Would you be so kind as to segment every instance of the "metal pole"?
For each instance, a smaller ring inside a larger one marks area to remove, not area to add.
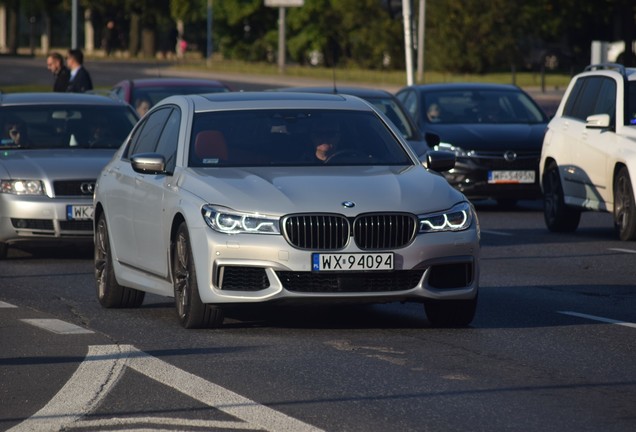
[[[424,56],[425,28],[425,18],[426,0],[419,0],[419,16],[418,35],[417,56],[418,54],[417,63],[417,82],[423,82],[424,66],[425,66],[424,62],[425,60]]]
[[[71,27],[72,31],[71,40],[71,49],[77,49],[78,45],[77,37],[78,29],[78,0],[72,0],[72,22]]]
[[[285,64],[286,60],[285,45],[285,41],[286,37],[285,32],[285,7],[279,7],[279,27],[278,50],[278,65],[279,73],[282,74],[285,72]]]
[[[411,22],[411,0],[402,0],[404,34],[405,54],[405,58],[407,78],[407,85],[413,85],[414,81],[413,72],[413,46]]]

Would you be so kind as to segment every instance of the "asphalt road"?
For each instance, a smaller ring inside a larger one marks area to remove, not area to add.
[[[85,62],[85,66],[92,76],[94,87],[108,88],[121,80],[152,76],[173,77],[199,77],[222,80],[230,86],[234,91],[258,91],[266,89],[291,86],[326,86],[334,85],[332,81],[319,80],[307,78],[250,74],[248,70],[243,74],[238,74],[198,71],[189,71],[175,68],[173,64],[165,61],[145,62],[140,61],[128,62],[89,59]],[[52,77],[45,65],[45,59],[41,58],[0,56],[0,91],[6,86],[37,84],[42,85],[52,84]],[[544,109],[548,115],[554,114],[565,89],[551,88],[542,90],[539,86],[525,89]],[[401,86],[379,84],[375,86],[391,92],[397,91]]]
[[[172,300],[150,295],[142,307],[135,310],[103,310],[96,301],[90,248],[10,250],[9,260],[0,262],[0,381],[0,430],[137,430],[141,428],[169,430],[225,430],[436,431],[459,430],[484,431],[632,431],[636,429],[636,331],[635,244],[616,241],[609,214],[584,213],[580,230],[571,234],[553,234],[545,229],[539,202],[522,202],[518,209],[506,210],[485,201],[477,205],[482,231],[481,288],[477,318],[468,329],[431,329],[420,305],[412,304],[325,308],[245,308],[229,312],[223,329],[186,331],[178,326]],[[64,329],[52,318],[74,326]]]

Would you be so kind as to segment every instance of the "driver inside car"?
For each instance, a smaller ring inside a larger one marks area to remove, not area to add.
[[[311,128],[311,139],[314,151],[310,158],[315,161],[323,163],[327,161],[331,156],[337,152],[338,146],[340,139],[340,131],[339,127],[336,123],[326,122],[318,122]]]

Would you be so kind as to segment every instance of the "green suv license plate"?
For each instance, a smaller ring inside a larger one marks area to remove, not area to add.
[[[366,254],[364,253],[338,254],[312,253],[312,271],[370,271],[381,270],[385,271],[394,269],[394,253],[376,253]]]

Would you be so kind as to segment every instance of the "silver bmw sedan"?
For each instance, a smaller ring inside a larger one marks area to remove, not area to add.
[[[141,306],[146,292],[175,298],[178,321],[184,328],[221,327],[224,307],[248,303],[283,302],[301,303],[342,302],[374,303],[408,301],[423,303],[427,318],[433,326],[466,326],[473,320],[477,303],[479,272],[479,225],[473,206],[438,173],[453,167],[454,155],[442,152],[429,152],[425,161],[420,160],[388,118],[369,103],[354,96],[321,94],[250,92],[169,97],[157,105],[139,122],[98,179],[94,201],[95,233],[95,271],[98,301],[106,308]]]

